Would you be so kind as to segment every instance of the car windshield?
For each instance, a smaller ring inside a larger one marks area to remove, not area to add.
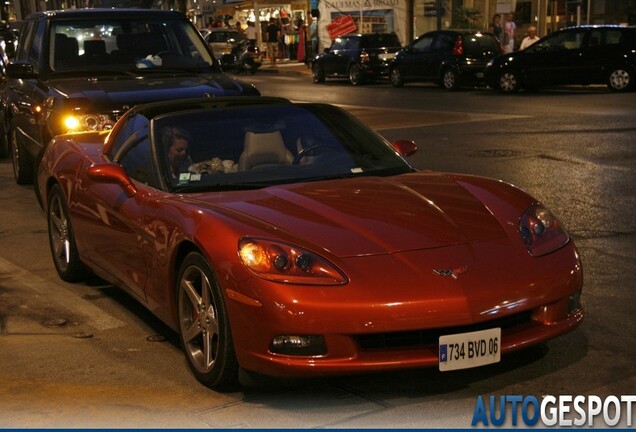
[[[165,70],[199,71],[214,69],[218,67],[204,46],[196,29],[185,20],[171,19],[149,19],[109,17],[108,18],[54,21],[51,26],[51,45],[49,63],[50,69],[57,73],[65,73],[95,71],[104,74],[131,71],[135,72]]]
[[[151,135],[167,182],[176,191],[185,192],[192,191],[255,188],[278,184],[367,175],[393,175],[413,171],[410,166],[385,140],[339,108],[318,104],[274,105],[242,107],[220,110],[206,109],[159,116],[151,121]]]
[[[225,43],[234,41],[235,42],[241,41],[245,39],[245,36],[241,33],[237,31],[230,31],[223,30],[219,31],[211,31],[207,36],[207,41],[210,43]]]

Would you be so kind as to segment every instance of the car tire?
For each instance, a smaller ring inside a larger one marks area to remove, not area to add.
[[[228,317],[223,296],[212,269],[204,257],[199,252],[191,252],[185,257],[178,274],[176,290],[180,339],[189,367],[199,382],[215,391],[234,391],[238,385],[238,374],[239,368],[234,349]]]
[[[75,240],[74,233],[66,202],[66,199],[59,185],[54,185],[51,189],[49,193],[47,216],[49,243],[52,256],[55,267],[58,274],[61,279],[68,282],[78,282],[84,280],[87,275],[87,271],[80,259]]]
[[[312,65],[312,78],[314,83],[323,83],[325,80],[325,74],[324,70],[318,63]]]
[[[349,80],[352,85],[359,85],[363,84],[364,79],[363,81],[362,71],[360,67],[356,64],[352,64],[349,69],[348,76]]]
[[[635,76],[634,71],[626,67],[616,67],[611,69],[607,79],[607,85],[609,89],[616,92],[620,92],[627,91],[633,88],[635,84],[634,85]]]
[[[520,87],[520,81],[519,76],[517,72],[509,69],[501,72],[498,79],[497,86],[498,90],[504,93],[514,93],[518,91]]]
[[[404,81],[404,76],[403,72],[400,67],[395,67],[391,68],[389,75],[391,83],[394,87],[403,87],[405,82]]]
[[[459,87],[459,76],[457,72],[453,69],[447,68],[442,73],[441,81],[444,89],[451,91],[457,90]]]
[[[20,185],[27,185],[32,183],[33,181],[34,164],[33,159],[19,142],[17,139],[16,132],[13,127],[7,135],[9,139],[9,145],[11,154],[14,176],[16,183]]]

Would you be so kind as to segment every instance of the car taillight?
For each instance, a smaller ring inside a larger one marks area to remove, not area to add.
[[[455,42],[454,49],[453,47],[452,55],[456,56],[460,56],[463,55],[463,46],[462,37],[458,36]]]
[[[360,62],[368,62],[369,60],[369,56],[367,52],[366,51],[362,51],[360,54]]]

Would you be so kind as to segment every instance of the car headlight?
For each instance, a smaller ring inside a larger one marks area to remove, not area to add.
[[[341,285],[348,282],[346,276],[332,264],[318,255],[303,248],[284,243],[262,239],[245,238],[240,240],[238,246],[240,259],[248,269],[261,278],[277,282],[316,285]]]
[[[541,256],[554,251],[562,247],[569,242],[570,237],[557,218],[548,210],[540,204],[534,204],[525,211],[520,220],[519,225],[519,230],[521,238],[525,244],[530,255],[535,256]]]
[[[116,121],[108,115],[100,114],[70,114],[63,117],[63,129],[67,132],[74,132],[97,131],[108,130],[112,128]]]

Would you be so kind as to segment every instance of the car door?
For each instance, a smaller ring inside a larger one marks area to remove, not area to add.
[[[85,251],[91,262],[114,277],[140,299],[145,300],[145,286],[149,273],[149,255],[154,249],[154,231],[152,227],[158,207],[158,197],[166,195],[154,187],[157,182],[151,159],[147,120],[141,116],[137,116],[127,123],[128,129],[120,129],[115,137],[115,144],[112,148],[112,160],[120,165],[132,180],[137,191],[133,196],[129,196],[120,184],[86,181],[77,191],[77,201],[82,204],[75,206],[74,222],[79,247]]]
[[[581,28],[558,32],[534,44],[523,51],[526,84],[532,85],[577,84],[585,81],[586,69],[583,44],[587,30]]]
[[[45,119],[41,112],[48,95],[47,87],[40,84],[38,77],[27,79],[10,78],[7,84],[7,100],[9,104],[10,118],[10,132],[14,133],[15,138],[21,147],[27,150],[30,155],[38,155],[43,147],[43,140],[42,133],[45,126]],[[44,20],[26,22],[24,27],[25,37],[19,47],[16,55],[15,62],[28,63],[32,66],[36,72],[40,71],[42,62],[46,61],[42,53],[42,46],[46,28]]]
[[[441,78],[441,71],[442,67],[448,60],[451,55],[454,46],[459,36],[457,34],[448,32],[440,32],[435,37],[431,46],[431,54],[428,61],[427,68],[427,75],[432,79]]]
[[[584,64],[580,71],[584,74],[585,83],[605,83],[607,77],[608,69],[621,61],[620,54],[622,50],[628,51],[623,29],[617,28],[593,28],[589,32],[584,44]]]
[[[428,59],[431,54],[431,47],[434,37],[434,33],[428,33],[421,36],[410,44],[400,55],[402,57],[401,61],[403,66],[404,74],[407,79],[427,79],[428,77],[426,72]]]
[[[359,39],[352,37],[340,37],[335,40],[328,53],[326,53],[324,61],[324,69],[326,75],[333,75],[344,76],[348,73],[348,69],[350,62],[350,57],[358,45]]]

